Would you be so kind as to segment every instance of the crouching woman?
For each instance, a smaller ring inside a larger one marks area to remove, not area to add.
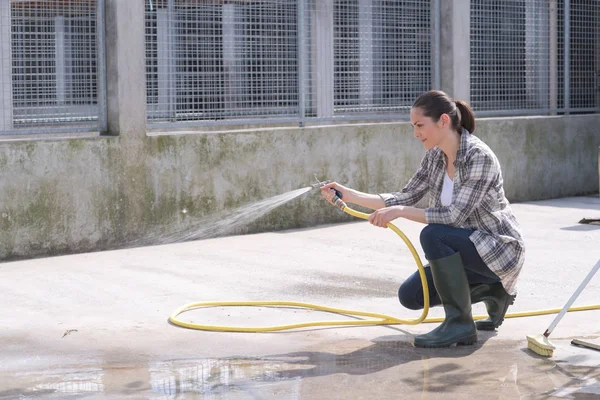
[[[444,322],[431,332],[415,337],[414,345],[418,347],[446,347],[454,344],[467,345],[477,341],[477,330],[494,330],[501,324],[508,308],[515,300],[515,285],[524,262],[525,249],[520,228],[504,192],[501,168],[496,156],[484,142],[474,136],[475,120],[472,110],[465,102],[453,100],[442,91],[430,91],[419,96],[411,108],[410,117],[416,139],[420,140],[427,151],[418,170],[401,191],[378,195],[359,192],[334,182],[322,187],[322,195],[330,202],[335,190],[341,191],[344,201],[376,210],[370,216],[369,221],[376,226],[385,227],[387,223],[397,218],[404,218],[427,224],[420,234],[421,244],[429,265],[425,266],[431,306],[442,305],[446,315]],[[398,293],[400,301],[405,307],[416,310],[424,307],[422,284],[418,270],[402,284]],[[485,304],[490,318],[475,323],[472,318],[471,305],[482,300]],[[412,207],[429,193],[428,209]]]

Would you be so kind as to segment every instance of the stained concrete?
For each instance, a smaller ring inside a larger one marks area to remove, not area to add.
[[[254,129],[223,132],[162,132],[124,134],[116,137],[91,137],[84,139],[64,139],[0,141],[0,176],[0,206],[0,261],[121,248],[133,242],[148,240],[164,232],[183,231],[221,212],[234,210],[241,205],[275,196],[311,184],[315,172],[323,179],[333,179],[357,189],[373,193],[400,190],[418,168],[424,153],[422,144],[413,138],[412,128],[408,122]],[[477,121],[477,134],[495,151],[502,165],[507,198],[512,201],[526,201],[598,193],[598,155],[600,114],[571,116],[482,119]],[[284,213],[275,212],[248,227],[249,233],[315,226],[324,223],[351,221],[308,198],[288,205]]]
[[[360,221],[304,229],[13,262],[0,264],[0,398],[99,398],[314,399],[318,398],[535,399],[549,398],[594,399],[600,397],[600,352],[569,345],[572,338],[600,338],[599,310],[566,314],[550,338],[557,347],[553,358],[542,358],[527,350],[526,335],[542,333],[556,315],[507,319],[497,332],[480,333],[477,345],[444,349],[418,349],[411,346],[413,335],[431,330],[436,324],[358,327],[314,328],[268,333],[228,333],[191,330],[168,324],[167,317],[177,308],[190,302],[226,300],[289,300],[387,314],[403,318],[416,318],[420,313],[401,308],[396,298],[397,287],[415,268],[411,254],[393,232]],[[583,218],[600,217],[600,198],[591,196],[514,204],[515,213],[522,224],[527,245],[527,261],[518,285],[518,296],[509,313],[561,307],[600,257],[600,226],[577,224]],[[182,320],[205,324],[263,326],[304,321],[348,318],[295,308],[216,308],[194,310],[181,315]],[[599,304],[600,277],[594,278],[574,305]],[[397,224],[416,245],[422,225],[398,219]],[[442,316],[442,310],[434,307],[429,316]],[[474,314],[485,312],[482,304],[476,304]]]

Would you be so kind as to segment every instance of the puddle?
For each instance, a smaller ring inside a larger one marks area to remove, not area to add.
[[[447,349],[415,349],[405,334],[378,338],[371,342],[360,340],[346,340],[304,351],[258,357],[242,357],[152,361],[136,364],[107,364],[87,365],[22,372],[0,378],[0,399],[127,398],[173,399],[178,398],[229,399],[255,399],[374,398],[440,398],[459,399],[481,398],[482,393],[494,394],[495,398],[531,398],[600,399],[600,363],[597,355],[562,344],[556,350],[561,354],[551,359],[537,357],[529,353],[521,343],[511,342],[483,341],[474,346],[455,347]]]

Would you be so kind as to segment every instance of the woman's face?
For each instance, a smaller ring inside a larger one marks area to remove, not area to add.
[[[436,123],[431,118],[424,115],[421,108],[411,108],[410,115],[410,120],[414,130],[414,136],[422,142],[426,150],[429,150],[439,144],[444,134],[444,121],[449,117],[444,113]]]

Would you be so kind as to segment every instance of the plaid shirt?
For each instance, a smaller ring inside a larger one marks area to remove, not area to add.
[[[491,149],[479,139],[463,129],[455,163],[454,185],[451,206],[442,206],[440,199],[446,167],[446,162],[443,151],[438,147],[428,150],[422,161],[420,168],[400,192],[380,194],[387,207],[397,205],[415,205],[429,192],[429,207],[424,210],[427,224],[442,224],[467,229],[474,230],[470,237],[483,261],[501,280],[508,293],[515,294],[516,281],[524,263],[525,248],[520,228],[505,196],[500,164]]]

